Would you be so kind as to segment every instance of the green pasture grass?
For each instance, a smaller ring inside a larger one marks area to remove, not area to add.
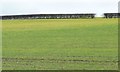
[[[111,19],[98,18],[94,19],[43,19],[23,20],[3,20],[3,35],[2,33],[3,41],[3,66],[3,70],[117,70],[118,68],[118,23],[117,19]]]

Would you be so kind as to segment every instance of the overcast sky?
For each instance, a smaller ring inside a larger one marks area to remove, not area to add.
[[[0,4],[0,15],[21,14],[33,14],[33,13],[37,14],[42,13],[42,14],[51,13],[95,13],[98,15],[96,16],[101,16],[103,13],[108,12],[118,12],[118,4],[119,0],[0,0],[1,1]]]

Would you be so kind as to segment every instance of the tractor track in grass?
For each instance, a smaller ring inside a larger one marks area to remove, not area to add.
[[[75,62],[79,63],[84,62],[90,62],[88,63],[93,62],[104,63],[102,62],[108,63],[106,62],[110,63],[108,62],[113,63],[118,63],[118,61],[116,60],[92,60],[88,59],[90,60],[86,59],[62,59],[48,58],[2,58],[3,63],[6,62],[29,62],[42,61],[43,62],[44,61],[53,62],[51,63],[58,62]]]

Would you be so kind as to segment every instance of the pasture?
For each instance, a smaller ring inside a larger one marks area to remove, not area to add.
[[[3,55],[3,61],[2,66],[3,64],[3,70],[117,70],[118,68],[118,23],[117,19],[110,19],[96,18],[94,19],[47,19],[19,20],[3,20],[3,30],[2,34],[3,42],[3,51],[2,49]]]

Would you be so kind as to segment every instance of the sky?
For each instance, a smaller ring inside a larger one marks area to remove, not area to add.
[[[0,0],[0,15],[14,15],[18,14],[16,15],[21,14],[51,14],[58,13],[56,14],[63,13],[94,13],[98,14],[95,16],[102,16],[104,12],[105,13],[109,13],[118,12],[118,4],[119,0]]]

